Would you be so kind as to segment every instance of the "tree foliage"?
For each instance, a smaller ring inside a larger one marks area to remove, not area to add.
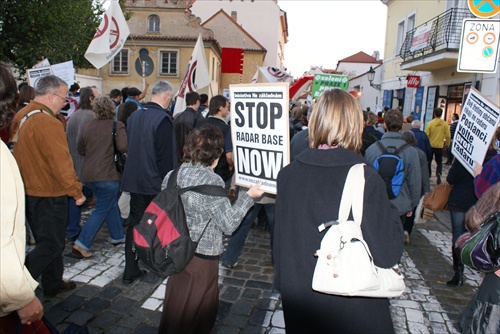
[[[3,0],[0,4],[0,59],[14,65],[22,76],[30,68],[41,60],[46,58],[53,64],[73,60],[75,67],[90,67],[88,61],[84,58],[84,54],[100,22],[100,16],[103,12],[100,2],[91,0]]]

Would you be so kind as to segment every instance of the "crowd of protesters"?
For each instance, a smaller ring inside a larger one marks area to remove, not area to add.
[[[389,268],[398,263],[405,245],[409,244],[418,202],[430,193],[430,176],[434,174],[438,184],[442,182],[442,155],[447,154],[451,168],[445,180],[454,186],[447,205],[451,215],[453,242],[467,229],[474,209],[476,220],[498,207],[498,198],[499,164],[500,129],[496,133],[484,162],[478,163],[473,176],[451,155],[450,127],[442,118],[443,109],[433,109],[434,118],[423,132],[421,121],[410,116],[404,119],[401,110],[386,110],[378,115],[363,110],[355,98],[342,90],[327,90],[313,106],[295,106],[290,112],[291,163],[280,172],[277,182],[277,195],[263,194],[259,184],[246,188],[235,186],[233,152],[229,118],[230,101],[221,95],[212,96],[190,92],[185,95],[186,110],[173,116],[174,88],[168,81],[159,81],[152,86],[149,102],[143,102],[150,85],[142,91],[134,87],[115,89],[104,95],[95,87],[80,87],[77,83],[70,85],[53,75],[39,79],[36,88],[23,83],[18,87],[6,64],[0,63],[0,83],[1,186],[1,279],[0,328],[9,330],[21,323],[26,326],[41,326],[43,307],[34,292],[39,282],[45,296],[53,296],[77,288],[76,282],[63,280],[63,253],[66,243],[72,243],[72,255],[81,259],[92,258],[91,246],[102,225],[106,222],[111,245],[125,248],[125,268],[122,278],[123,284],[131,284],[146,274],[133,250],[132,233],[150,202],[165,188],[173,170],[180,186],[207,184],[223,187],[228,196],[219,198],[201,194],[183,194],[188,226],[193,238],[202,236],[193,259],[182,272],[171,277],[167,285],[159,332],[210,333],[215,323],[219,298],[218,281],[218,263],[229,270],[236,267],[248,233],[260,213],[269,228],[275,272],[275,287],[282,295],[286,331],[292,333],[346,331],[351,332],[394,331],[387,298],[338,297],[313,291],[310,287],[316,261],[313,256],[322,238],[317,232],[317,221],[335,220],[347,172],[352,165],[363,163],[366,182],[362,231],[378,267]],[[390,197],[383,180],[373,165],[388,147],[397,148],[403,163],[405,176],[398,196]],[[490,273],[461,321],[463,328],[484,328],[488,310],[477,308],[478,303],[492,303],[483,293],[498,288],[500,277]],[[454,276],[447,284],[455,288],[464,284],[463,264],[452,249]],[[115,168],[115,150],[128,156],[123,173]],[[26,233],[32,233],[37,244],[27,255],[25,250]],[[81,205],[95,205],[87,221],[81,220]],[[480,204],[493,196],[493,207]],[[457,126],[458,115],[454,115],[451,133]],[[438,163],[435,172],[431,173],[432,158]],[[229,238],[227,246],[223,246],[223,234]],[[332,311],[340,317],[331,318]]]

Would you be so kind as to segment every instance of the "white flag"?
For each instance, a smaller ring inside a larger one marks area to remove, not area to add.
[[[189,92],[196,91],[210,85],[210,79],[206,59],[202,37],[200,33],[187,68],[185,76],[178,91],[174,111],[174,116],[180,112],[184,111],[186,107],[185,98],[185,94]]]
[[[276,67],[270,66],[268,67],[259,67],[260,72],[265,81],[262,82],[271,82],[269,83],[277,82],[281,82],[285,81],[291,77],[288,73],[281,69]]]
[[[102,67],[112,60],[115,55],[122,49],[126,40],[130,33],[130,31],[123,14],[118,1],[112,1],[108,9],[105,13],[101,22],[85,54],[85,58],[98,69]]]

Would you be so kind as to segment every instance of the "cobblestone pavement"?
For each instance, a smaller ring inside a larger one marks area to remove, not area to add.
[[[51,298],[45,297],[39,288],[37,292],[45,307],[46,316],[62,331],[71,323],[86,325],[91,333],[156,333],[160,318],[166,281],[152,273],[148,273],[140,280],[130,285],[123,284],[121,280],[124,263],[124,246],[112,247],[105,225],[92,246],[93,258],[81,260],[71,256],[71,243],[67,244],[65,252],[65,269],[64,278],[77,281],[78,289]],[[448,211],[435,212],[425,223],[416,225],[412,234],[410,244],[406,246],[401,263],[407,287],[402,297],[391,299],[391,311],[396,333],[458,333],[457,320],[480,283],[482,276],[466,267],[464,287],[456,288],[447,287],[445,282],[453,276],[451,257],[451,226]],[[254,226],[251,231],[238,264],[233,270],[220,267],[220,304],[215,333],[286,333],[279,293],[273,290],[273,272],[268,231]],[[92,208],[86,208],[82,221],[86,221]]]

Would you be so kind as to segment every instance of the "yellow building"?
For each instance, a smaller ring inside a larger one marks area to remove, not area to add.
[[[460,114],[462,102],[474,78],[472,73],[465,73],[457,72],[457,64],[461,39],[462,19],[474,17],[468,8],[466,1],[450,0],[407,1],[403,0],[380,0],[388,7],[384,62],[382,67],[381,84],[382,105],[391,108],[402,107],[405,117],[412,112],[426,123],[432,119],[432,110],[436,107],[441,107],[445,110],[444,117],[449,122],[453,113]],[[499,73],[481,73],[476,75],[476,87],[493,102],[500,105]]]
[[[183,79],[196,42],[200,33],[203,39],[207,64],[211,82],[209,86],[199,90],[198,93],[205,93],[211,96],[221,94],[224,88],[228,88],[229,84],[241,82],[238,74],[221,74],[222,52],[222,46],[229,47],[237,47],[234,42],[239,38],[246,40],[245,50],[243,82],[249,82],[255,71],[255,67],[261,66],[267,51],[259,43],[226,14],[214,15],[212,20],[207,20],[206,27],[201,24],[201,19],[192,14],[190,10],[191,2],[182,0],[175,1],[155,0],[126,0],[124,12],[129,14],[131,18],[127,21],[130,31],[130,35],[123,48],[110,63],[98,70],[94,68],[82,69],[77,69],[77,75],[100,83],[102,94],[108,94],[113,88],[121,89],[125,87],[136,87],[142,90],[145,80],[151,85],[160,80],[166,80],[173,84],[175,92],[177,91]],[[150,100],[150,91],[145,99]]]

